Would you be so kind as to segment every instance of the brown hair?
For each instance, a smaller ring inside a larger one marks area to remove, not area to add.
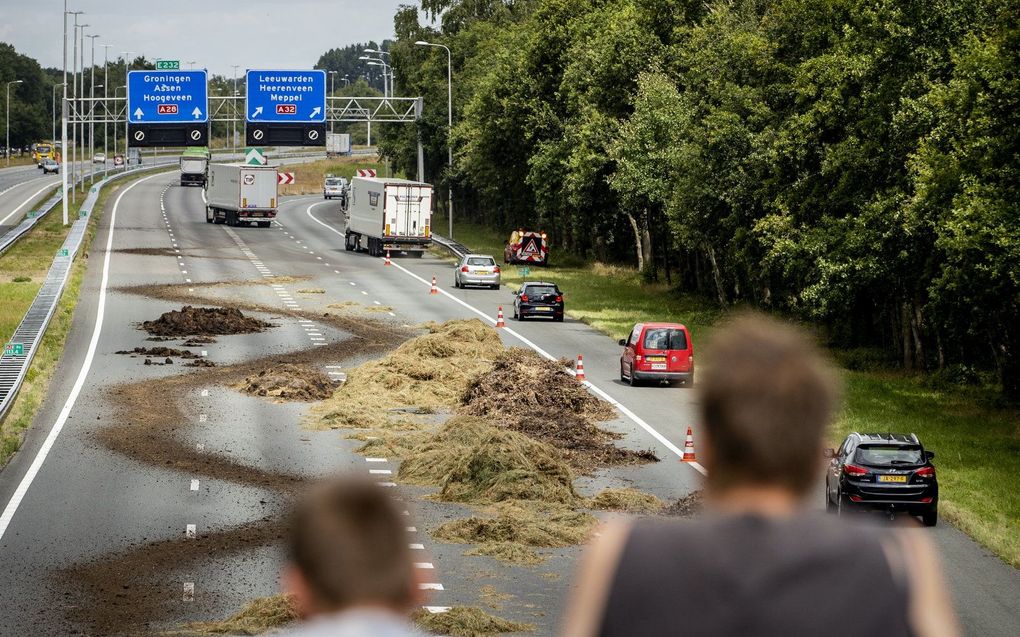
[[[387,605],[401,609],[410,607],[413,601],[414,581],[413,567],[403,520],[392,499],[376,483],[354,478],[338,478],[318,485],[293,509],[291,520],[289,550],[289,558],[305,579],[318,604],[323,608],[338,609],[366,603]]]
[[[759,315],[748,314],[737,318],[716,332],[706,350],[707,368],[700,376],[700,398],[702,418],[710,449],[709,485],[718,489],[751,484],[767,484],[782,486],[802,495],[815,486],[823,440],[839,399],[839,387],[833,368],[809,336],[793,326]]]

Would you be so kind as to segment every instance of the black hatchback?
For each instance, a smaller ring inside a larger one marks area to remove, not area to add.
[[[563,321],[564,313],[563,293],[554,283],[544,282],[525,282],[514,295],[513,318],[520,320],[528,317],[541,316],[549,317],[557,321]]]
[[[935,468],[931,461],[935,456],[934,452],[925,450],[915,434],[855,433],[849,434],[838,450],[829,450],[827,454],[830,458],[826,479],[826,509],[831,512],[842,513],[849,508],[862,508],[883,510],[891,513],[900,512],[920,517],[925,526],[937,525],[938,487]]]

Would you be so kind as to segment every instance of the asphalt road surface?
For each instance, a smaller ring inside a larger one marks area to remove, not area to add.
[[[90,253],[86,278],[65,353],[46,400],[22,449],[0,475],[0,591],[0,634],[111,633],[116,626],[133,633],[178,628],[183,622],[227,616],[251,598],[277,592],[279,515],[301,480],[337,471],[396,471],[393,460],[370,465],[339,432],[311,431],[300,426],[307,404],[276,404],[242,394],[225,385],[227,379],[262,361],[304,361],[334,375],[379,353],[359,349],[365,326],[325,316],[328,304],[352,301],[379,308],[377,329],[397,334],[418,323],[472,317],[494,322],[498,305],[510,308],[510,291],[455,290],[451,264],[434,257],[394,259],[393,267],[365,255],[344,252],[339,204],[314,197],[285,198],[272,229],[233,228],[205,223],[201,190],[176,186],[176,172],[143,178],[110,198]],[[678,462],[688,424],[699,434],[692,392],[681,387],[630,387],[619,382],[618,348],[613,340],[570,318],[563,323],[511,321],[501,335],[508,345],[531,347],[552,358],[583,356],[592,390],[617,404],[621,417],[607,426],[624,434],[620,446],[654,450],[661,462],[613,469],[579,480],[579,490],[590,495],[604,486],[633,486],[668,500],[699,488],[700,467]],[[420,555],[433,606],[477,605],[484,585],[512,596],[497,614],[536,624],[536,635],[555,634],[579,549],[558,550],[540,567],[509,567],[486,557],[463,557],[464,546],[435,543],[426,531],[462,511],[417,498],[424,491],[400,486],[393,490],[407,505],[409,542]],[[960,615],[969,635],[1003,636],[1020,634],[1020,575],[950,526],[943,524],[931,531],[941,550]],[[182,371],[180,358],[171,365],[142,365],[142,360],[114,352],[153,345],[136,326],[192,299],[195,305],[231,304],[276,326],[264,332],[218,337],[217,342],[193,347],[219,367]],[[441,294],[429,295],[431,276],[437,276]],[[300,289],[322,288],[322,294],[300,293]]]

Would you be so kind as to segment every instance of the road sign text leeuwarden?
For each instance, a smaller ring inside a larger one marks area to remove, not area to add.
[[[317,123],[326,121],[325,71],[321,70],[288,71],[250,70],[247,73],[247,121],[255,123]]]

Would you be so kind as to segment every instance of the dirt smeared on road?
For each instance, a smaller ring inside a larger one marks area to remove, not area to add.
[[[232,386],[246,394],[286,401],[315,401],[328,399],[339,385],[321,372],[310,367],[279,361],[253,375],[248,376],[241,382]]]
[[[132,350],[121,350],[116,352],[116,354],[123,355],[161,357],[176,357],[190,359],[197,358],[200,356],[189,350],[180,350],[162,346],[149,348],[141,347],[136,347]]]
[[[162,314],[158,319],[144,322],[139,327],[152,335],[163,336],[229,335],[261,332],[274,326],[270,323],[245,315],[236,307],[225,307],[209,308],[187,305],[178,310],[173,310]]]

